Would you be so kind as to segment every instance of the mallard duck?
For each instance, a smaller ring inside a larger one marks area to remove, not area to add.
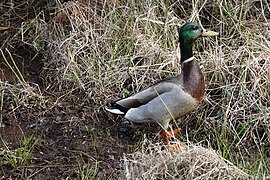
[[[141,91],[136,93],[129,97],[114,101],[106,109],[108,112],[124,116],[128,120],[136,123],[153,122],[157,123],[162,127],[161,134],[163,137],[165,142],[168,143],[171,135],[177,133],[179,129],[167,131],[170,120],[180,118],[196,108],[203,97],[205,92],[204,77],[200,68],[193,55],[192,46],[196,39],[205,36],[216,36],[219,34],[213,31],[208,31],[196,24],[192,23],[185,23],[179,30],[179,38],[181,54],[181,72],[179,75],[162,80],[147,88]]]

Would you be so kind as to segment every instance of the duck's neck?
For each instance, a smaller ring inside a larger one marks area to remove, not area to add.
[[[201,74],[201,71],[193,55],[192,44],[194,43],[187,43],[184,41],[180,41],[181,58],[181,62],[182,72],[183,75],[186,79],[191,78],[193,78],[189,76],[194,76],[194,74]]]
[[[183,85],[186,91],[198,100],[201,100],[204,94],[204,78],[201,70],[193,55],[192,50],[192,45],[190,46],[184,46],[186,47],[180,46],[181,52],[181,77],[183,81]]]
[[[180,41],[180,46],[181,60],[182,74],[185,76],[190,76],[190,74],[196,73],[200,72],[200,68],[199,68],[197,63],[193,55],[193,49],[192,51],[193,42],[188,42],[182,39]]]
[[[180,42],[181,58],[181,63],[182,63],[188,59],[192,57],[193,57],[193,55],[192,44],[187,44],[183,42]]]

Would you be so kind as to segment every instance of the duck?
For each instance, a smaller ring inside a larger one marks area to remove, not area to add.
[[[135,123],[157,123],[161,126],[160,134],[164,142],[168,143],[171,138],[180,131],[180,128],[168,131],[170,121],[179,119],[181,117],[189,113],[197,107],[204,96],[205,90],[204,76],[200,67],[193,55],[193,45],[196,40],[201,37],[214,36],[218,36],[219,33],[205,29],[199,25],[191,22],[186,23],[178,29],[180,47],[180,51],[181,59],[180,57],[181,69],[180,74],[161,80],[139,92],[136,93],[128,97],[112,101],[109,106],[104,109],[110,113],[120,115],[129,121]]]

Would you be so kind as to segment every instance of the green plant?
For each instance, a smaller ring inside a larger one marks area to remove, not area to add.
[[[16,167],[27,164],[29,159],[31,158],[31,155],[35,148],[35,147],[38,143],[38,138],[35,136],[37,135],[32,135],[28,137],[23,137],[19,140],[20,142],[20,144],[18,148],[13,150],[10,150],[6,145],[6,148],[3,154],[3,159],[13,167]]]
[[[84,161],[82,155],[81,155],[79,160],[77,162],[78,168],[78,172],[77,172],[79,179],[84,180],[85,180],[89,179],[94,180],[99,178],[97,176],[100,169],[99,170],[99,165],[98,161],[93,159],[94,158],[87,157],[89,158],[87,162]]]

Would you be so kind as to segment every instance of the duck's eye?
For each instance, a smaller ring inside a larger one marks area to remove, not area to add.
[[[194,26],[193,25],[192,30],[198,30],[200,28],[198,26]]]

